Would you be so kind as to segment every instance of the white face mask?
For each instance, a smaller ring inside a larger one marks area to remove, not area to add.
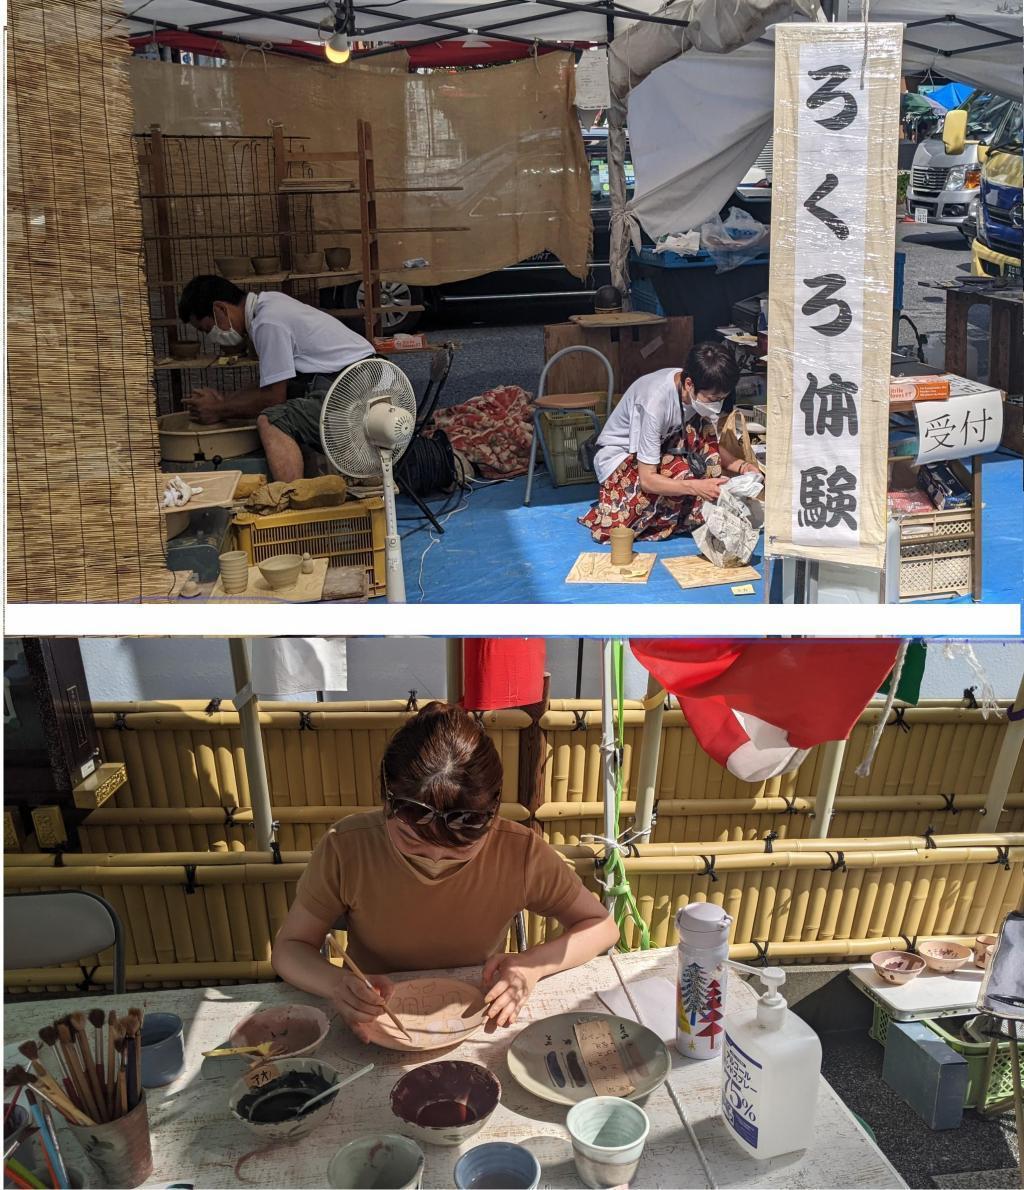
[[[720,416],[725,400],[711,403],[701,401],[695,397],[690,400],[691,408],[699,415],[709,420],[714,421]]]
[[[224,347],[234,347],[240,345],[244,339],[243,335],[230,326],[225,330],[216,325],[216,314],[213,314],[214,325],[208,333],[210,339],[216,345]]]

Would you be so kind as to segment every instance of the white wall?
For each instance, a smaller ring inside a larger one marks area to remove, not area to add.
[[[130,638],[82,638],[81,644],[91,696],[96,701],[127,701],[161,699],[231,697],[233,691],[227,641],[213,638],[142,639]],[[348,691],[336,695],[358,700],[405,697],[412,688],[422,695],[445,695],[445,647],[442,638],[382,638],[351,638],[348,643]],[[980,641],[973,648],[1000,698],[1014,698],[1024,669],[1024,643]],[[943,642],[931,642],[922,695],[927,698],[958,698],[965,687],[979,684],[964,660],[944,658]],[[552,675],[551,697],[566,698],[575,694],[578,641],[570,638],[552,638],[548,640],[547,665]],[[600,646],[593,638],[584,643],[582,696],[596,699],[600,693]],[[627,697],[642,697],[646,688],[646,674],[627,650]]]

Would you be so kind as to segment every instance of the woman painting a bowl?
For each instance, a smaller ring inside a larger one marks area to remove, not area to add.
[[[502,1026],[511,1025],[539,979],[585,963],[616,944],[619,932],[606,910],[553,848],[531,829],[499,818],[503,769],[495,746],[471,715],[460,708],[432,702],[394,735],[381,764],[382,809],[350,815],[333,826],[319,842],[297,887],[296,898],[276,938],[272,956],[275,972],[294,986],[330,1001],[357,1036],[366,1041],[365,1025],[380,1015],[395,986],[384,974],[483,965],[482,985],[489,1019]],[[519,954],[503,953],[510,922],[523,909],[558,921],[562,935]],[[333,966],[320,954],[325,936],[342,917],[346,921],[348,950],[375,987],[373,991],[346,969]]]
[[[612,528],[631,528],[638,540],[663,540],[678,532],[687,532],[703,522],[701,511],[704,501],[717,501],[719,489],[731,476],[759,471],[757,464],[733,457],[719,446],[715,427],[725,399],[734,389],[740,373],[731,352],[721,344],[703,343],[692,347],[683,369],[665,369],[639,378],[628,388],[598,437],[594,468],[601,486],[597,503],[580,519],[598,543],[608,543]]]

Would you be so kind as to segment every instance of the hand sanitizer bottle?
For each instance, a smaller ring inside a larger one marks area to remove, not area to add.
[[[768,989],[759,999],[755,1008],[726,1014],[723,1056],[722,1113],[730,1134],[749,1155],[762,1160],[808,1147],[812,1139],[821,1063],[821,1045],[816,1033],[790,1010],[778,989],[786,979],[784,970],[775,966],[757,970],[735,962],[731,964],[759,977]]]

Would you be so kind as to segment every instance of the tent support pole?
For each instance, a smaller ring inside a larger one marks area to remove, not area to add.
[[[652,824],[665,702],[664,688],[653,676],[649,674],[642,732],[636,791],[636,813],[634,823],[634,830],[643,836],[640,842],[650,842],[649,837],[644,832],[650,831]],[[656,705],[649,705],[657,698]]]
[[[462,638],[448,638],[446,642],[446,698],[450,705],[456,704],[462,699],[464,692],[464,654]]]
[[[823,745],[822,768],[820,782],[815,799],[814,817],[810,824],[809,837],[826,838],[829,833],[834,804],[845,754],[847,741],[845,739],[829,741]]]
[[[985,805],[979,816],[977,830],[995,831],[1004,807],[1010,784],[1024,744],[1024,676],[1009,714],[1019,714],[1020,718],[1008,718],[986,793]]]
[[[260,726],[258,701],[251,688],[251,671],[247,641],[243,638],[230,638],[229,645],[234,683],[236,691],[235,700],[239,716],[256,839],[256,850],[263,852],[270,851],[274,836],[273,822],[266,765]]]
[[[613,696],[614,679],[613,648],[611,639],[603,639],[602,645],[601,748],[603,780],[603,833],[606,839],[613,840],[617,838],[618,828],[615,812],[616,776],[616,744]],[[614,914],[616,897],[606,892],[604,899],[605,907]]]

